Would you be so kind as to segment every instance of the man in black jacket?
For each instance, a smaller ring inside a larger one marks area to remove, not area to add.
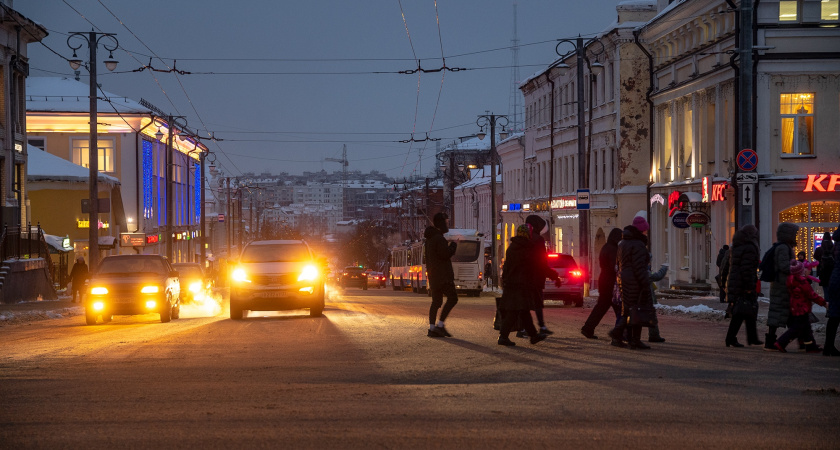
[[[716,265],[719,272],[717,276],[715,277],[719,287],[720,303],[726,303],[726,278],[728,275],[728,268],[724,267],[724,264],[728,264],[729,258],[729,245],[724,244],[719,251],[716,261]]]
[[[433,226],[427,227],[424,233],[425,240],[425,250],[428,280],[432,301],[429,312],[429,330],[427,336],[432,337],[452,337],[445,327],[445,320],[458,301],[454,280],[454,273],[451,262],[451,257],[455,254],[457,244],[453,242],[448,243],[443,234],[449,231],[447,214],[440,212],[433,217]],[[439,320],[435,323],[438,310],[443,306]],[[444,294],[447,299],[445,304],[442,303]]]
[[[537,215],[529,215],[524,222],[532,227],[531,239],[531,252],[532,256],[531,261],[531,272],[532,278],[529,290],[531,294],[531,305],[530,309],[534,310],[538,323],[540,333],[549,335],[554,333],[547,328],[545,323],[543,311],[544,307],[544,301],[543,294],[546,278],[559,282],[559,276],[556,271],[549,266],[545,240],[540,233],[544,230],[547,224],[546,221]],[[520,334],[523,336],[526,334],[524,329]]]
[[[617,305],[613,304],[613,293],[616,282],[616,273],[617,253],[618,245],[622,237],[622,230],[618,228],[614,228],[609,234],[607,242],[602,248],[599,254],[599,258],[600,274],[598,282],[598,299],[596,304],[585,323],[581,329],[581,333],[586,337],[590,339],[597,339],[594,333],[596,327],[611,307],[615,310],[616,317],[620,316],[620,310]]]

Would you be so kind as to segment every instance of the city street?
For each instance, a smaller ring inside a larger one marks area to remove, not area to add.
[[[85,326],[83,315],[2,326],[0,333],[0,448],[169,448],[174,447],[241,448],[836,448],[840,425],[834,416],[840,397],[840,359],[793,351],[787,354],[763,351],[760,347],[726,348],[723,344],[726,324],[673,315],[661,316],[661,330],[668,341],[643,352],[611,347],[605,337],[612,321],[608,315],[597,330],[600,340],[585,340],[578,331],[590,309],[566,307],[546,309],[547,323],[557,333],[535,346],[516,338],[517,347],[498,347],[492,325],[493,297],[462,298],[446,324],[454,338],[426,338],[429,297],[387,289],[332,291],[323,318],[310,318],[307,311],[252,313],[244,321],[229,321],[226,310],[214,317],[201,317],[187,309],[179,320],[160,324],[157,315],[118,316],[108,325]]]

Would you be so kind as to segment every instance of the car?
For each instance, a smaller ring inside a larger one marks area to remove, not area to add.
[[[179,273],[179,280],[181,288],[181,303],[187,304],[194,303],[203,303],[205,299],[210,297],[212,282],[205,277],[200,263],[175,263],[171,266]]]
[[[316,258],[304,240],[263,240],[250,242],[243,249],[237,263],[231,273],[230,294],[230,318],[234,320],[242,320],[246,311],[273,311],[303,309],[308,308],[312,317],[321,317],[325,306],[325,291],[324,264]]]
[[[543,293],[546,300],[561,300],[565,303],[572,303],[577,307],[583,307],[584,278],[583,273],[575,260],[571,255],[559,253],[548,253],[548,263],[550,267],[556,271],[559,276],[562,283],[561,287],[556,287],[553,280],[546,280]]]
[[[370,271],[366,272],[367,278],[367,287],[376,287],[377,289],[385,287],[386,282],[384,274],[382,272]]]
[[[340,280],[340,284],[343,288],[352,287],[358,287],[364,290],[368,290],[367,274],[364,270],[364,268],[359,266],[346,266],[343,271]]]
[[[167,322],[180,316],[180,289],[179,274],[170,264],[167,259],[160,255],[143,255],[137,254],[108,256],[101,260],[97,269],[91,276],[88,282],[88,294],[85,299],[85,317],[87,325],[95,325],[100,317],[103,323],[111,322],[113,315],[132,315],[152,313],[159,313],[161,322]]]

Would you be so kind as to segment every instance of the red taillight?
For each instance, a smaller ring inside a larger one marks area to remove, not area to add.
[[[582,271],[578,270],[573,270],[568,273],[572,276],[577,278],[582,276]]]
[[[548,256],[550,258],[558,258],[559,256],[559,254],[557,253],[549,253]]]

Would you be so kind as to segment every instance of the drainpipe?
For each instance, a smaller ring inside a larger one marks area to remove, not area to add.
[[[140,176],[142,165],[141,166],[142,160],[140,157],[141,138],[140,136],[142,131],[149,126],[154,123],[154,115],[150,115],[152,120],[146,125],[136,131],[135,148],[135,159],[137,166],[137,176],[135,176],[135,192],[136,210],[137,230],[134,231],[139,231],[140,221],[141,213],[140,190]]]
[[[555,126],[555,95],[554,91],[555,85],[550,76],[551,69],[549,68],[545,73],[546,79],[550,86],[551,97],[550,108],[550,156],[549,179],[548,206],[549,216],[548,229],[549,247],[552,252],[555,251],[555,247],[553,238],[554,220],[554,215],[551,205],[553,198],[554,180],[555,176],[554,172],[555,158],[554,150]]]
[[[639,30],[633,30],[634,41],[638,48],[644,53],[648,60],[649,83],[649,87],[646,93],[646,100],[649,110],[649,162],[652,166],[654,159],[654,138],[655,134],[654,109],[654,104],[651,98],[654,85],[654,68],[653,57],[639,41]],[[645,201],[647,214],[649,223],[651,220],[651,205],[650,200],[653,181],[652,178],[646,185],[646,197]]]
[[[756,52],[753,56],[752,76],[753,98],[752,123],[755,125],[757,118],[757,101],[758,97],[757,80],[757,65],[761,56]],[[753,26],[753,43],[756,44],[758,40],[757,11],[761,0],[755,0],[753,8],[753,18],[752,22]],[[754,217],[754,225],[760,230],[760,221],[761,201],[754,201],[755,208]],[[754,125],[752,132],[752,141],[754,146],[757,146],[757,126]],[[755,184],[755,198],[759,200],[760,188],[760,183]]]

